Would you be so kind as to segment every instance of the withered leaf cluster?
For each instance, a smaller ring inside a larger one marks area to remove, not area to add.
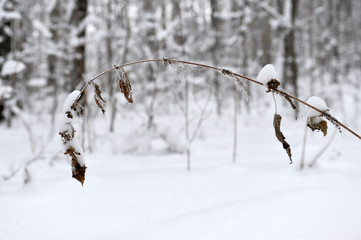
[[[76,150],[73,145],[74,145],[75,137],[75,132],[76,132],[71,122],[71,119],[73,119],[73,115],[71,111],[68,111],[65,113],[68,119],[69,120],[65,123],[69,126],[68,127],[59,133],[63,142],[63,143],[66,147],[66,149],[64,153],[64,155],[68,155],[71,157],[72,173],[72,177],[76,179],[83,185],[84,183],[85,178],[86,166],[81,166],[78,161],[78,158],[81,157],[81,153],[77,151]],[[70,107],[75,111],[74,109],[79,109],[78,104],[78,100],[80,99],[78,99],[73,103],[74,104]]]
[[[293,161],[292,160],[291,148],[289,144],[285,141],[285,137],[281,131],[280,127],[281,125],[281,119],[282,119],[281,115],[277,114],[274,114],[274,119],[273,123],[275,131],[276,138],[282,143],[284,149],[285,149],[290,160],[290,164],[292,164]]]

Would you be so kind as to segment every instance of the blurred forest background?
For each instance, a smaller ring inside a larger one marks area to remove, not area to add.
[[[360,129],[361,49],[361,1],[341,0],[310,0],[306,1],[286,0],[133,0],[0,0],[0,123],[3,128],[16,128],[20,126],[26,130],[30,148],[35,155],[41,153],[47,138],[40,144],[41,136],[58,137],[56,123],[65,98],[73,89],[79,89],[87,80],[113,66],[142,59],[158,59],[164,57],[195,61],[221,67],[229,67],[238,73],[253,78],[265,64],[271,63],[276,66],[283,89],[302,99],[315,95],[323,98],[340,119],[356,130]],[[235,109],[238,115],[258,116],[271,104],[263,89],[248,82],[244,83],[252,100],[245,102],[243,93],[238,93],[232,83],[216,72],[196,70],[176,77],[170,67],[160,64],[133,65],[126,69],[133,86],[135,105],[130,107],[121,97],[117,89],[118,77],[115,71],[105,76],[100,82],[107,105],[105,131],[111,132],[125,127],[116,122],[133,110],[144,131],[162,131],[156,119],[182,114],[184,98],[190,93],[191,107],[201,118],[209,98],[213,106],[207,113],[220,116]],[[89,127],[83,127],[83,146],[90,151],[96,147],[93,130],[97,125],[88,120]],[[90,119],[95,119],[101,113],[92,102],[86,115]],[[187,78],[187,94],[185,94],[183,78]],[[168,128],[158,135],[166,139],[163,134],[168,133]],[[168,138],[170,145],[178,140]],[[35,125],[41,125],[41,133],[36,129]]]

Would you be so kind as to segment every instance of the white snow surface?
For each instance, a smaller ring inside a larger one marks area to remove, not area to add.
[[[63,108],[63,112],[64,114],[69,111],[72,112],[73,110],[72,111],[71,107],[76,99],[80,93],[80,91],[79,90],[75,90],[69,94],[64,103]]]
[[[4,64],[1,71],[1,75],[4,76],[10,75],[14,74],[19,73],[25,70],[25,64],[19,61],[13,60],[7,60]]]
[[[322,111],[329,111],[329,109],[326,104],[324,100],[319,97],[315,96],[311,96],[307,101],[307,103],[317,108]],[[321,114],[321,113],[311,108],[308,108],[307,115],[307,117],[311,117],[320,116]]]
[[[87,171],[84,187],[71,177],[71,170],[69,160],[60,149],[58,136],[47,143],[48,150],[43,157],[29,166],[31,181],[23,187],[21,171],[9,181],[3,181],[2,176],[9,174],[9,170],[16,169],[19,164],[32,158],[28,143],[24,140],[25,130],[19,127],[11,129],[1,126],[0,197],[0,239],[9,240],[36,239],[41,240],[85,239],[165,240],[236,240],[243,239],[278,240],[361,239],[361,182],[360,141],[350,134],[336,135],[335,141],[319,160],[315,168],[299,169],[299,161],[302,145],[303,121],[294,122],[292,118],[283,117],[284,132],[292,148],[294,163],[290,166],[287,156],[275,138],[272,126],[273,111],[265,111],[262,119],[256,117],[239,118],[238,158],[236,165],[232,162],[232,115],[211,118],[205,121],[200,136],[192,145],[192,171],[186,171],[186,157],[182,154],[169,154],[158,147],[156,152],[139,155],[124,154],[120,150],[127,141],[126,134],[139,127],[136,118],[119,118],[114,134],[107,133],[109,119],[100,118],[94,123],[97,146],[94,152],[87,154]],[[311,160],[329,139],[318,134],[308,136],[306,162]],[[181,117],[172,121],[173,125],[183,124]],[[39,125],[36,130],[42,131],[44,125]],[[56,160],[50,159],[59,151]]]
[[[266,85],[269,81],[273,79],[277,79],[277,73],[275,68],[274,65],[270,64],[268,64],[264,66],[259,73],[256,79],[257,81],[261,82]]]

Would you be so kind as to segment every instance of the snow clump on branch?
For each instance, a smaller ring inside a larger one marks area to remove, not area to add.
[[[268,64],[264,66],[259,73],[256,79],[257,79],[257,81],[261,82],[266,85],[267,83],[273,79],[277,79],[277,73],[275,68],[274,65],[270,64]]]
[[[277,89],[280,84],[280,83],[277,79],[277,73],[275,68],[274,65],[271,64],[267,64],[262,68],[257,77],[256,80],[262,83],[266,86],[266,92],[270,92],[273,89]]]
[[[312,96],[307,100],[307,104],[308,104],[322,111],[322,113],[310,107],[309,108],[307,114],[307,126],[313,131],[317,130],[323,132],[324,136],[326,136],[328,127],[327,128],[327,123],[324,118],[325,115],[329,115],[328,111],[330,111],[326,104],[324,100],[318,97],[314,96]]]
[[[80,94],[80,91],[76,90],[69,94],[64,104],[63,112],[67,117],[63,116],[63,121],[61,122],[60,131],[61,138],[65,147],[65,155],[67,154],[71,157],[72,163],[72,177],[78,180],[83,185],[85,178],[85,173],[86,169],[83,150],[80,145],[77,139],[75,134],[75,130],[72,123],[74,117],[74,113],[77,113],[72,108],[73,105],[77,98]]]

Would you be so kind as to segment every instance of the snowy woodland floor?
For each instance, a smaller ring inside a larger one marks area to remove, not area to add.
[[[239,124],[238,163],[232,164],[232,118],[225,116],[221,119],[213,117],[205,121],[199,136],[192,146],[192,170],[187,173],[185,154],[167,153],[159,139],[151,143],[152,151],[146,154],[135,154],[127,153],[124,139],[119,132],[109,137],[102,136],[102,130],[98,130],[99,135],[94,152],[86,155],[88,169],[84,186],[72,178],[68,158],[62,155],[50,165],[50,157],[63,150],[57,135],[49,142],[43,158],[29,166],[31,181],[23,187],[21,173],[7,181],[0,179],[0,240],[23,239],[85,239],[168,240],[172,239],[197,240],[223,239],[361,239],[361,142],[349,133],[338,134],[330,147],[318,161],[314,168],[307,168],[301,171],[299,167],[304,129],[303,121],[295,121],[290,117],[283,117],[282,130],[293,148],[294,164],[290,165],[286,154],[274,135],[272,114],[265,114],[263,118],[251,117],[247,121],[240,115]],[[4,175],[16,167],[18,162],[31,158],[25,132],[20,123],[18,127],[8,129],[1,125],[1,149],[0,174]],[[321,133],[310,134],[305,159],[310,160],[330,138],[334,129],[331,125],[329,135],[324,138]],[[130,119],[125,126],[135,127]],[[103,121],[97,119],[97,126]]]

